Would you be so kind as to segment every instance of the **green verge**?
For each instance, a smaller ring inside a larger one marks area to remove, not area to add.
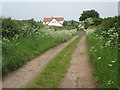
[[[98,79],[99,83],[99,88],[118,88],[118,83],[119,81],[118,80],[118,48],[117,43],[113,48],[109,47],[105,47],[104,44],[106,41],[99,39],[95,40],[97,39],[93,36],[95,35],[88,35],[87,38],[87,45],[89,53],[89,56],[92,62],[95,72],[96,78]]]
[[[49,49],[54,47],[60,44],[61,43],[65,42],[74,36],[76,35],[72,35],[71,37],[65,36],[68,38],[66,38],[59,36],[58,38],[50,37],[40,37],[37,35],[33,35],[28,37],[27,37],[15,40],[16,41],[12,41],[1,43],[3,44],[2,47],[2,75],[4,76],[10,72],[11,71],[13,71],[21,67],[27,62],[31,60],[37,56],[40,55]]]
[[[27,87],[29,88],[57,88],[59,85],[62,79],[67,71],[69,65],[72,58],[72,55],[75,50],[77,43],[80,41],[81,37],[80,35],[79,37],[78,37],[67,46],[53,58],[43,70],[40,74],[35,80],[36,81],[32,81],[34,82]]]

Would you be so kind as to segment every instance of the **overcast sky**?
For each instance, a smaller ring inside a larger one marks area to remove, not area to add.
[[[20,19],[20,20],[24,19],[28,19],[33,18],[39,21],[44,19],[42,18],[48,18],[53,16],[54,17],[64,17],[66,21],[67,20],[77,20],[78,22],[81,13],[86,10],[94,9],[99,12],[101,18],[102,17],[112,17],[116,15],[118,15],[118,3],[116,2],[5,2],[3,3],[2,4],[2,16],[6,17],[10,17],[14,19]]]

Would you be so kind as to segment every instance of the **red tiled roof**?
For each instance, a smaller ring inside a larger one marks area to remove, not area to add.
[[[58,21],[63,21],[65,19],[63,18],[45,18],[44,17],[43,22],[49,22],[53,19],[56,19]]]

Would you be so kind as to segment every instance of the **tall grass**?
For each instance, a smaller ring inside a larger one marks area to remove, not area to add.
[[[87,42],[89,54],[91,60],[95,70],[95,74],[97,79],[98,79],[99,83],[99,87],[102,88],[118,88],[118,82],[120,82],[118,79],[119,75],[118,77],[118,45],[117,43],[113,45],[115,46],[112,47],[108,45],[107,47],[105,43],[109,41],[105,40],[104,40],[100,38],[98,38],[93,34],[89,34],[91,35],[87,35]]]
[[[2,65],[2,74],[4,75],[10,71],[12,71],[18,68],[23,65],[24,65],[24,63],[41,54],[50,48],[51,48],[61,43],[66,41],[71,38],[76,34],[76,30],[72,30],[68,31],[69,30],[56,31],[49,29],[45,29],[47,30],[41,30],[39,34],[33,34],[30,36],[24,38],[16,39],[11,41],[7,39],[4,39],[3,37],[3,41],[2,45],[3,43],[2,51],[3,49],[2,56],[3,57],[2,60],[3,60]]]
[[[89,29],[90,27],[86,30],[87,38],[87,42],[89,53],[90,58],[93,63],[93,65],[95,69],[95,73],[99,82],[99,87],[104,88],[118,88],[120,87],[119,74],[119,64],[120,66],[118,59],[119,54],[118,53],[118,47],[119,41],[118,43],[119,38],[120,24],[118,22],[118,18],[120,17],[115,16],[117,17],[113,17],[104,19],[103,20],[100,25],[94,27],[94,26]]]
[[[80,36],[77,38],[66,47],[53,58],[53,60],[51,60],[45,68],[36,79],[30,86],[29,84],[29,88],[56,88],[58,87],[60,83],[62,78],[64,77],[65,73],[66,72],[71,60],[72,56],[73,53],[75,49],[77,44],[81,38],[81,36]]]
[[[10,71],[14,70],[18,68],[24,64],[26,62],[30,60],[36,56],[41,54],[50,48],[51,48],[61,43],[66,41],[71,38],[76,34],[76,30],[60,30],[54,29],[51,25],[51,27],[43,25],[42,23],[38,22],[37,23],[34,19],[26,20],[12,20],[11,18],[7,18],[3,19],[0,18],[1,21],[2,19],[2,58],[2,74],[4,75]]]

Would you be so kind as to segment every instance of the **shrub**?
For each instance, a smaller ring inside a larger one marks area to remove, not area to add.
[[[100,18],[93,18],[93,19],[94,24],[92,24],[96,26],[100,24],[101,24],[102,20],[104,19]]]

